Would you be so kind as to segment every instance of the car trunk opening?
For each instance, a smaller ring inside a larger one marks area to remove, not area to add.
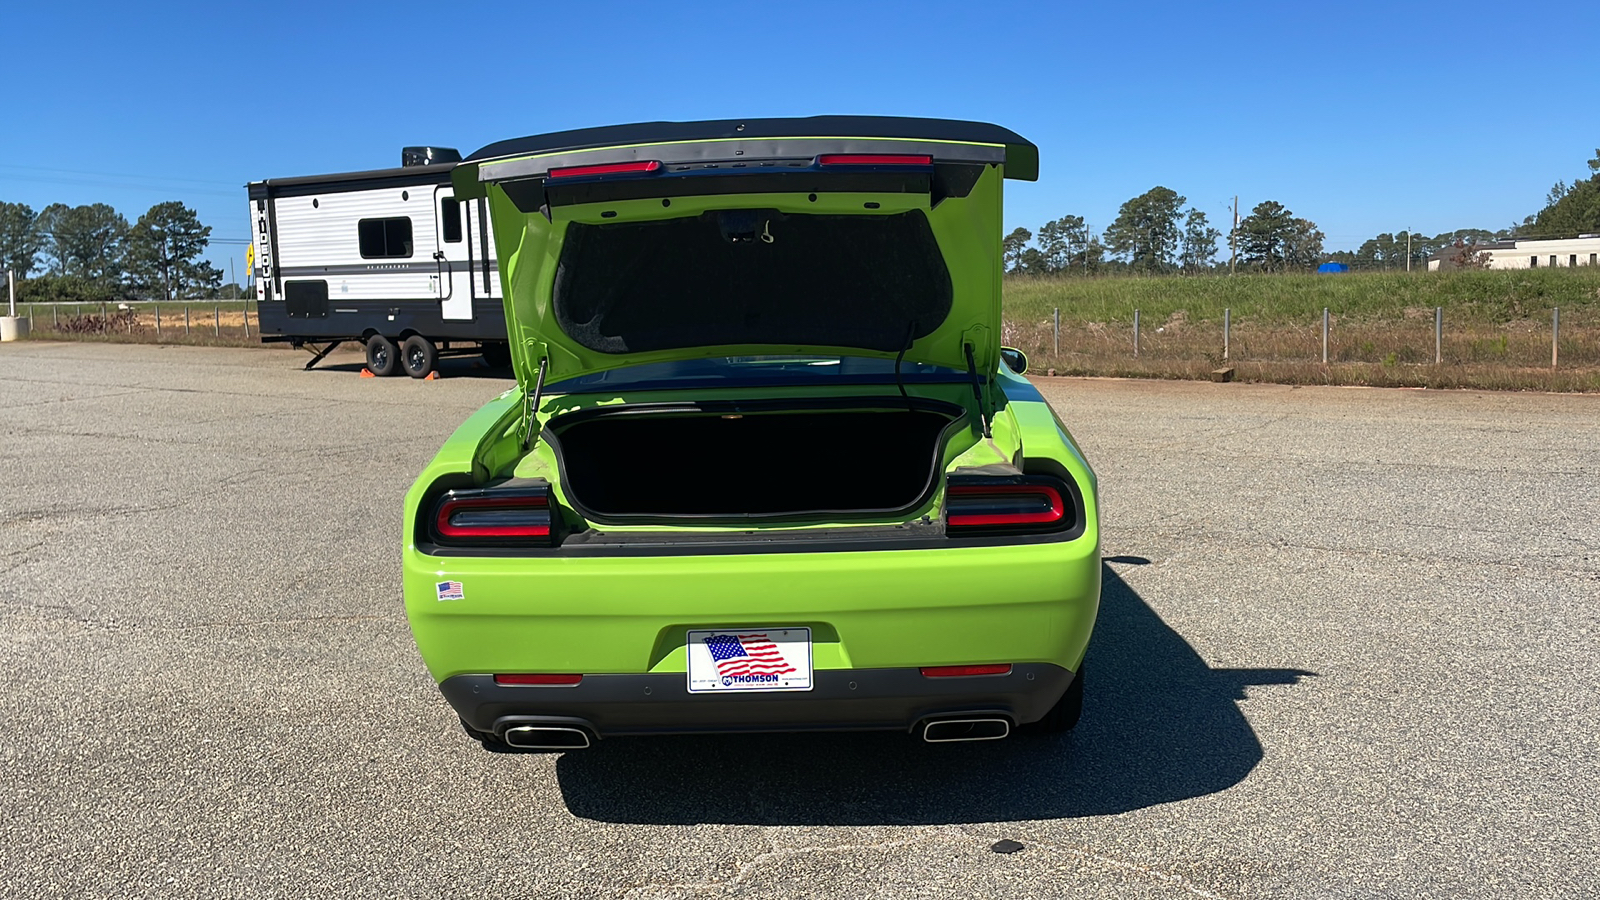
[[[566,497],[582,514],[595,519],[703,517],[734,520],[829,513],[858,514],[908,511],[925,502],[933,488],[947,429],[961,414],[932,408],[885,407],[874,408],[789,410],[764,412],[716,411],[608,412],[550,426],[562,464]]]
[[[683,218],[599,224],[568,223],[553,287],[553,309],[562,331],[584,348],[610,355],[723,345],[775,345],[861,348],[893,353],[934,332],[951,313],[953,281],[924,211],[868,215],[786,214],[775,209],[723,209]]]

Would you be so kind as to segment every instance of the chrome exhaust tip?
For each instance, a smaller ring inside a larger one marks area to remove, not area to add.
[[[926,721],[923,725],[922,734],[924,741],[931,743],[999,740],[1008,736],[1012,727],[1009,719],[992,717],[980,718],[953,718]]]
[[[574,727],[529,725],[508,726],[503,735],[503,740],[508,746],[519,749],[552,750],[567,750],[588,748],[592,744],[588,732],[583,729]]]

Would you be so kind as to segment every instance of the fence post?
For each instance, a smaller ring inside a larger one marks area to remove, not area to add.
[[[1436,307],[1435,312],[1435,324],[1436,352],[1435,365],[1442,364],[1442,307]]]
[[[58,311],[57,304],[52,303],[52,330],[58,330]]]
[[[1224,313],[1224,338],[1223,359],[1227,361],[1230,357],[1231,317],[1231,308],[1225,308]]]
[[[1055,307],[1053,313],[1053,332],[1054,354],[1059,357],[1059,307]]]
[[[214,336],[220,337],[220,307],[214,305]]]
[[[156,334],[159,341],[162,335],[162,326],[159,307],[159,303],[154,305]]]
[[[1553,308],[1552,329],[1552,362],[1551,364],[1552,370],[1558,366],[1558,361],[1559,319],[1559,307]]]
[[[246,305],[243,310],[244,335],[247,340],[250,336],[249,311]]]
[[[184,308],[184,319],[185,335],[188,336],[191,330],[190,307],[186,305]]]
[[[1329,310],[1326,306],[1323,311],[1322,324],[1322,360],[1323,364],[1328,364],[1329,319]]]
[[[1140,331],[1140,310],[1136,308],[1134,311],[1133,352],[1135,358],[1139,357]]]

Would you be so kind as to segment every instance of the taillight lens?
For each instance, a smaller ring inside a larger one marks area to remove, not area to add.
[[[1012,669],[1011,664],[984,664],[980,665],[968,665],[921,667],[920,671],[923,676],[932,678],[943,677],[964,677],[1006,675],[1010,673]]]
[[[818,163],[823,166],[932,166],[932,155],[892,154],[824,154],[819,156]]]
[[[1065,486],[1051,478],[1019,477],[1011,478],[951,481],[946,491],[946,525],[948,531],[956,533],[972,531],[1035,532],[1067,530],[1075,523],[1076,511]]]
[[[548,173],[549,178],[562,178],[585,177],[626,174],[642,174],[656,172],[662,168],[661,161],[651,160],[567,167],[551,168]]]
[[[494,679],[496,684],[507,686],[575,686],[581,683],[583,676],[579,674],[512,673],[514,674],[495,674]]]
[[[450,546],[479,545],[543,546],[551,544],[555,529],[548,487],[539,488],[451,490],[445,493],[436,503],[431,520],[431,533],[436,542]]]

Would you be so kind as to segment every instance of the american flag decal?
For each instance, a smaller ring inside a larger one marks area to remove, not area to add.
[[[769,640],[766,632],[744,635],[718,634],[704,640],[716,666],[719,675],[725,678],[736,678],[744,676],[779,676],[795,673],[796,669],[785,661],[777,646]]]
[[[462,583],[458,581],[446,581],[436,583],[437,598],[439,601],[458,600],[464,599],[464,591]]]

